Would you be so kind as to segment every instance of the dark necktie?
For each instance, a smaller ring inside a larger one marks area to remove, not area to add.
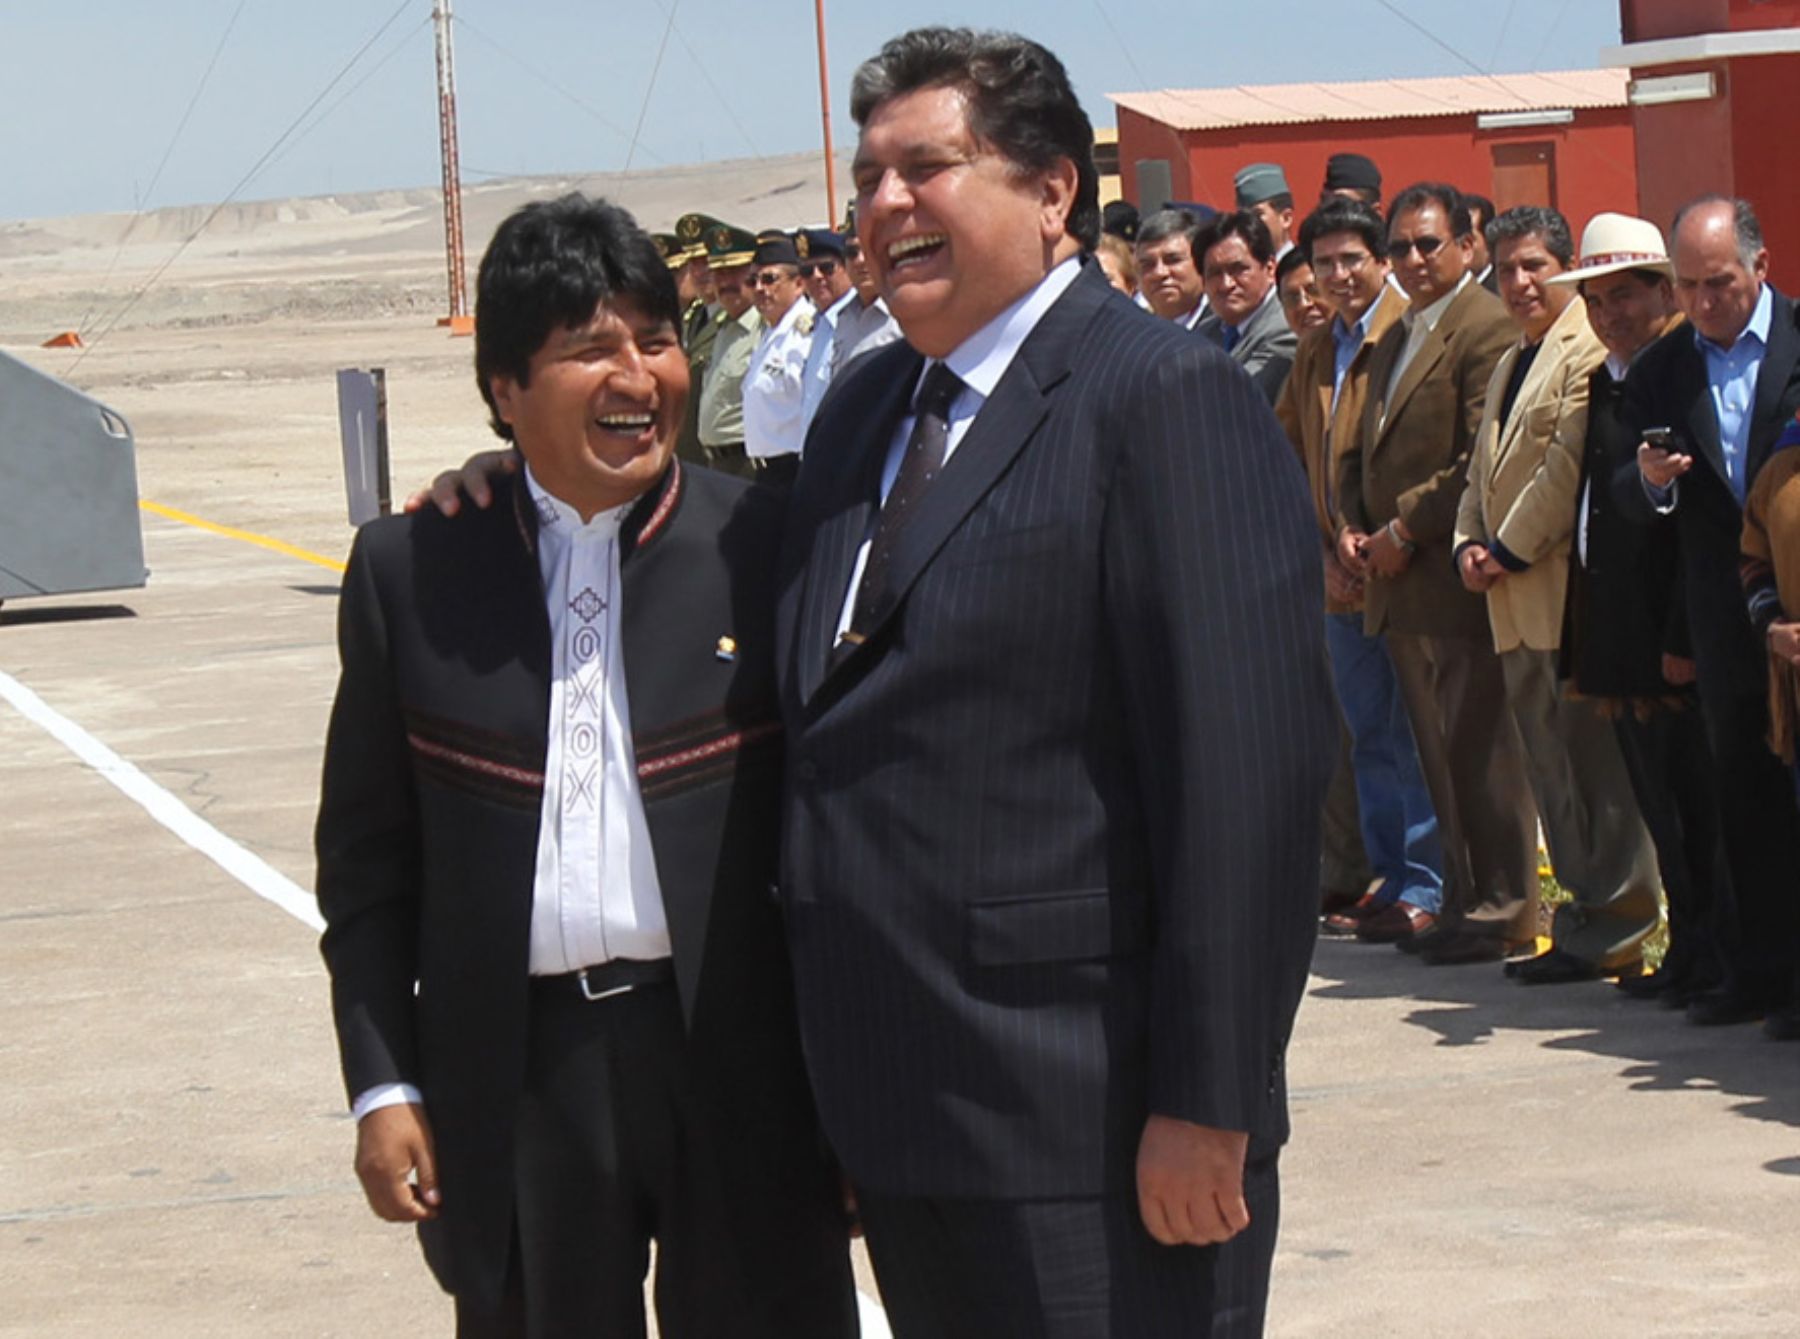
[[[1234,349],[1241,337],[1241,331],[1236,327],[1225,325],[1222,329],[1222,342],[1224,350],[1229,353]]]
[[[918,503],[943,466],[948,440],[948,418],[951,405],[965,383],[942,362],[928,370],[917,398],[914,424],[897,474],[876,521],[853,609],[850,629],[839,644],[840,652],[862,640],[879,616],[876,603],[901,532]]]

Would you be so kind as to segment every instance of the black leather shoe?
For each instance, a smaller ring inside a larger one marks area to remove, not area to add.
[[[1604,968],[1558,948],[1553,948],[1536,957],[1513,960],[1505,966],[1505,974],[1523,985],[1546,985],[1567,984],[1597,980],[1622,972],[1635,976],[1641,971],[1641,961],[1614,968]]]
[[[1682,984],[1686,974],[1670,971],[1665,965],[1647,974],[1637,975],[1627,974],[1620,977],[1616,984],[1618,989],[1628,997],[1637,1000],[1653,1000]]]
[[[1800,1005],[1790,1005],[1771,1012],[1764,1018],[1763,1031],[1766,1037],[1774,1041],[1800,1041]]]
[[[1733,987],[1728,987],[1696,998],[1687,1007],[1686,1016],[1689,1023],[1699,1026],[1726,1026],[1752,1022],[1780,1009],[1781,1001],[1773,1000]]]
[[[1441,919],[1431,928],[1420,932],[1410,937],[1395,942],[1394,947],[1404,953],[1417,956],[1429,945],[1436,940],[1454,932],[1451,928],[1446,926]]]
[[[1461,965],[1500,962],[1518,945],[1499,937],[1460,930],[1446,933],[1440,937],[1433,937],[1421,948],[1418,955],[1421,961],[1430,966]]]

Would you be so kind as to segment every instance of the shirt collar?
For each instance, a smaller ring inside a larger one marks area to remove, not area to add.
[[[1410,331],[1415,325],[1422,322],[1427,332],[1434,332],[1448,308],[1455,299],[1474,279],[1466,270],[1463,276],[1452,290],[1421,311],[1409,309],[1405,317]]]
[[[827,325],[834,326],[838,320],[857,300],[856,290],[853,286],[846,293],[831,304],[820,316],[820,320]]]
[[[1263,310],[1272,301],[1277,299],[1277,292],[1273,284],[1257,308],[1244,318],[1242,322],[1234,325],[1230,323],[1221,321],[1222,327],[1233,331],[1241,335],[1242,331],[1261,314]]]
[[[778,324],[772,328],[765,326],[764,338],[768,340],[778,338],[791,330],[804,312],[816,315],[816,310],[808,297],[803,295],[798,297],[785,313]]]
[[[1073,257],[1059,264],[1036,285],[964,341],[943,360],[964,384],[985,398],[991,395],[1019,350],[1042,317],[1080,274],[1080,261]]]
[[[621,525],[638,499],[596,513],[591,520],[584,523],[576,509],[547,491],[527,464],[524,469],[526,485],[538,518],[538,532],[540,543],[560,547],[576,540],[599,541],[617,538]]]
[[[1389,290],[1385,284],[1381,291],[1353,326],[1345,327],[1341,315],[1332,317],[1332,330],[1334,338],[1339,344],[1352,343],[1358,346],[1367,339],[1374,316],[1383,303],[1389,300]]]
[[[1705,337],[1695,328],[1694,333],[1695,344],[1703,353],[1711,352],[1726,356],[1733,352],[1746,338],[1754,336],[1760,345],[1766,348],[1772,322],[1772,289],[1765,283],[1760,286],[1759,296],[1750,320],[1730,350]]]

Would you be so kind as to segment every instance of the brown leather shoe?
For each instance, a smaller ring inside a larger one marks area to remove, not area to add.
[[[1327,888],[1321,890],[1321,903],[1320,916],[1327,916],[1346,911],[1355,906],[1365,895],[1363,889],[1333,889]]]
[[[1376,894],[1368,892],[1349,908],[1324,917],[1321,924],[1321,934],[1332,937],[1347,937],[1355,935],[1364,921],[1381,910],[1376,906]]]
[[[1396,901],[1372,915],[1365,918],[1355,931],[1357,938],[1370,943],[1391,944],[1431,929],[1437,922],[1436,916],[1404,901]]]

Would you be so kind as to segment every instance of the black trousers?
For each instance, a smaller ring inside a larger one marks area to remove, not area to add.
[[[869,1250],[895,1339],[1197,1339],[1239,1339],[1260,1334],[1278,1210],[1273,1158],[1245,1179],[1255,1226],[1224,1248],[1164,1247],[1142,1227],[1135,1196],[1025,1201],[893,1197],[864,1193],[858,1196]],[[1229,1277],[1230,1297],[1217,1290],[1222,1269]]]
[[[1667,902],[1670,945],[1665,965],[1697,980],[1715,979],[1721,971],[1717,920],[1727,900],[1729,877],[1720,840],[1717,781],[1704,721],[1697,704],[1685,709],[1656,708],[1640,719],[1627,702],[1613,722],[1635,798],[1656,851]]]
[[[658,1252],[654,1299],[662,1339],[853,1339],[859,1330],[840,1195],[812,1130],[802,1127],[785,1143],[778,1132],[742,1130],[731,1122],[733,1101],[686,1035],[674,986],[665,983],[590,1003],[573,991],[534,987],[525,1090],[517,1123],[516,1239],[507,1297],[498,1312],[479,1311],[458,1298],[458,1339],[644,1339],[643,1289],[653,1238]]]

